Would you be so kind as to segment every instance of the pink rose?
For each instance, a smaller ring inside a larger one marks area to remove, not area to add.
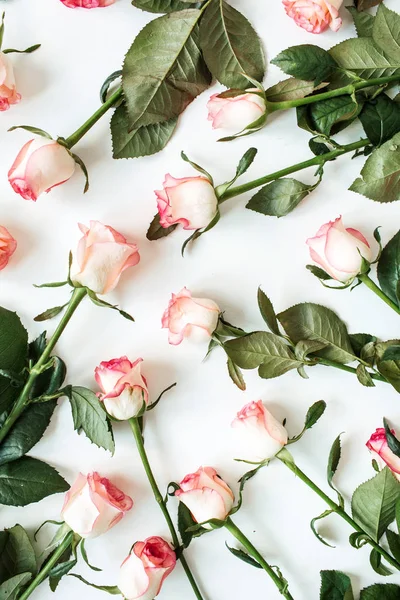
[[[206,177],[191,177],[176,179],[167,173],[163,186],[163,190],[154,191],[157,197],[157,205],[160,218],[160,223],[163,228],[167,228],[172,225],[182,223],[184,230],[192,230],[204,228],[210,223],[216,214],[218,206],[218,202],[214,188],[210,182]]]
[[[0,112],[9,109],[10,105],[16,104],[20,101],[21,97],[17,92],[12,64],[8,57],[4,53],[0,52]]]
[[[171,547],[165,540],[160,537],[155,536],[146,539],[144,542],[136,542],[131,550],[130,554],[121,565],[118,586],[122,594],[126,600],[152,600],[159,594],[164,580],[173,570],[176,564],[176,557],[175,553]]]
[[[162,328],[169,328],[169,343],[173,345],[177,345],[181,343],[185,337],[195,338],[199,340],[209,339],[217,327],[220,311],[218,306],[214,301],[203,298],[193,298],[191,292],[185,287],[177,294],[173,294],[168,306],[162,318]]]
[[[75,162],[67,149],[53,140],[44,137],[40,137],[27,142],[20,151],[8,173],[8,179],[15,192],[21,195],[23,199],[36,201],[39,195],[45,192],[49,192],[52,188],[65,182],[73,175],[75,168]]]
[[[271,458],[277,454],[288,442],[288,435],[284,426],[266,409],[261,400],[257,402],[251,402],[246,405],[238,412],[237,417],[233,422],[232,426],[238,434],[245,453],[244,459],[254,462],[260,462]]]
[[[116,487],[106,478],[100,476],[96,471],[85,476],[80,473],[77,479],[66,495],[61,514],[66,524],[76,533],[83,538],[94,538],[106,532],[121,520],[125,513],[133,507],[133,500]]]
[[[70,8],[75,8],[80,7],[89,9],[92,8],[102,7],[106,7],[114,3],[116,0],[60,0],[64,5]]]
[[[116,288],[123,271],[130,267],[137,265],[140,259],[137,246],[127,242],[124,236],[111,227],[104,225],[98,221],[90,221],[90,227],[79,224],[80,229],[84,235],[79,242],[76,253],[74,254],[71,269],[71,278],[72,282],[88,288],[96,293],[105,294]]]
[[[369,450],[373,453],[379,465],[383,467],[383,466],[387,465],[393,473],[396,478],[400,481],[400,458],[395,455],[389,447],[387,441],[386,433],[384,428],[377,428],[375,432],[371,436],[366,445]],[[394,429],[392,431],[393,435],[395,435]]]
[[[0,226],[0,270],[4,269],[7,265],[10,258],[15,251],[17,247],[17,243],[16,241],[5,227]]]
[[[175,492],[178,499],[186,505],[190,511],[194,520],[198,523],[204,523],[212,519],[225,520],[228,516],[234,504],[234,496],[232,491],[228,485],[219,477],[215,469],[208,467],[200,467],[196,472],[188,475],[180,482],[180,489]]]
[[[329,2],[326,0],[283,0],[284,7],[288,16],[294,19],[295,23],[309,32],[317,34],[323,32],[329,27],[334,32],[338,31],[342,24],[342,20],[339,16],[339,8],[341,7],[343,0],[332,0]]]
[[[95,370],[95,378],[103,393],[98,394],[100,401],[103,402],[108,413],[113,417],[120,420],[127,420],[138,415],[144,404],[148,404],[148,392],[145,378],[141,374],[141,368],[142,358],[137,359],[134,363],[131,363],[126,356],[120,358],[102,362]]]
[[[350,281],[359,274],[362,263],[362,257],[369,261],[371,260],[371,251],[368,242],[362,234],[357,230],[350,228],[345,228],[342,222],[342,218],[338,217],[335,221],[327,223],[320,228],[315,237],[309,238],[306,242],[310,249],[310,257],[327,272],[333,279],[345,283]]]
[[[217,94],[212,95],[207,104],[208,112],[208,120],[212,122],[213,129],[225,128],[228,129],[242,130],[262,117],[266,112],[266,105],[264,100],[259,94],[248,92],[233,97],[222,98]]]

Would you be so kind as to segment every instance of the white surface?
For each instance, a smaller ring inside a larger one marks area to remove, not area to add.
[[[296,128],[294,112],[273,117],[266,128],[253,137],[220,146],[206,119],[207,91],[190,106],[181,119],[176,135],[163,153],[146,159],[113,161],[107,116],[74,148],[89,168],[91,183],[89,194],[82,195],[84,180],[78,169],[72,180],[34,203],[24,201],[10,189],[5,175],[20,147],[30,136],[24,131],[5,133],[13,124],[30,124],[67,137],[99,106],[98,89],[108,74],[120,67],[121,61],[134,36],[152,16],[133,8],[127,0],[119,0],[110,8],[94,10],[69,10],[58,0],[8,0],[5,46],[24,47],[40,41],[44,46],[34,55],[12,55],[22,102],[0,116],[0,220],[17,238],[19,247],[8,268],[1,273],[0,304],[18,311],[32,338],[42,328],[31,320],[37,313],[64,300],[68,290],[35,290],[31,284],[62,279],[66,274],[68,252],[80,238],[76,223],[97,219],[116,228],[140,246],[141,264],[125,273],[117,290],[108,298],[136,316],[132,325],[117,314],[84,302],[56,348],[69,366],[68,382],[94,388],[93,370],[100,361],[127,354],[131,359],[142,358],[152,397],[175,380],[179,384],[147,418],[146,446],[161,488],[203,464],[214,465],[234,488],[244,466],[235,462],[230,424],[237,410],[250,400],[262,398],[279,418],[287,417],[289,434],[298,433],[309,404],[323,397],[329,405],[323,420],[292,450],[298,462],[326,491],[325,468],[331,442],[343,430],[343,458],[336,481],[348,500],[356,486],[373,475],[365,442],[386,415],[400,429],[399,398],[391,388],[381,383],[374,390],[361,387],[353,376],[320,367],[313,369],[307,382],[293,372],[278,379],[263,382],[254,372],[245,372],[248,389],[242,394],[229,380],[221,351],[202,364],[205,348],[184,343],[176,348],[168,345],[166,332],[160,329],[160,318],[172,292],[187,286],[198,296],[212,297],[226,313],[227,319],[248,329],[263,328],[256,301],[257,285],[262,284],[278,311],[300,301],[317,301],[335,309],[348,324],[351,332],[368,331],[387,340],[398,335],[398,317],[366,288],[340,292],[325,290],[304,267],[309,261],[305,240],[323,223],[343,213],[345,224],[361,229],[371,241],[373,229],[380,224],[385,242],[399,229],[399,204],[380,205],[346,190],[362,167],[363,159],[342,158],[326,167],[324,182],[292,215],[276,221],[244,209],[247,197],[242,196],[224,204],[220,223],[181,259],[180,247],[187,234],[182,231],[160,242],[148,242],[144,235],[156,208],[153,190],[159,188],[167,171],[178,177],[192,174],[191,168],[178,158],[182,148],[194,160],[212,171],[218,184],[230,178],[242,153],[253,144],[260,152],[246,179],[252,179],[308,157],[308,134]],[[381,579],[369,567],[367,549],[356,551],[348,545],[349,527],[334,516],[320,526],[338,548],[331,549],[320,544],[309,529],[309,520],[326,509],[322,502],[281,464],[273,464],[246,485],[244,506],[235,519],[272,564],[280,565],[296,600],[317,600],[320,569],[341,569],[352,576],[355,590]],[[81,562],[77,571],[96,583],[115,584],[119,566],[134,541],[153,535],[169,533],[148,486],[127,424],[116,427],[116,451],[114,459],[73,432],[69,405],[62,399],[44,439],[30,453],[51,463],[72,483],[78,471],[100,470],[135,499],[135,507],[120,524],[105,536],[86,544],[91,562],[104,568],[103,573],[93,573]],[[238,561],[223,547],[230,534],[219,530],[194,542],[186,554],[208,600],[238,600],[244,598],[281,598],[268,576]],[[312,37],[286,17],[279,0],[232,0],[253,22],[264,40],[269,60],[289,44],[314,43],[328,47],[355,34],[345,10],[342,31]],[[2,527],[20,523],[32,531],[46,518],[58,519],[63,499],[61,494],[24,508],[1,508]],[[193,597],[180,565],[167,581],[159,598],[185,600]],[[83,586],[79,581],[65,577],[57,590],[58,598],[99,598],[102,593]],[[46,600],[54,596],[44,582],[32,598]],[[357,126],[338,137],[342,141],[357,139],[362,131]],[[283,78],[275,66],[268,68],[268,86]],[[40,535],[40,549],[48,538],[49,532]],[[384,581],[400,582],[398,574]],[[396,0],[387,1],[388,6],[396,9]],[[48,331],[53,331],[56,322],[47,323]],[[312,173],[299,176],[310,180]]]

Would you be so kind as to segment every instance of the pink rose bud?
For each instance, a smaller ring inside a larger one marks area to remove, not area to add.
[[[90,227],[79,224],[80,229],[84,235],[79,242],[76,252],[73,257],[70,276],[73,283],[86,287],[98,294],[106,294],[116,287],[123,271],[130,267],[137,265],[140,259],[138,249],[135,244],[128,243],[124,236],[111,227],[104,225],[98,221],[90,221]]]
[[[372,452],[379,465],[382,467],[387,465],[393,473],[396,478],[400,481],[400,458],[395,455],[389,447],[387,440],[386,433],[384,428],[377,428],[375,432],[371,436],[366,445],[368,449]],[[396,431],[392,430],[394,436]]]
[[[100,401],[103,402],[107,412],[113,417],[120,420],[127,420],[138,415],[144,404],[148,404],[148,392],[145,378],[141,374],[141,368],[142,358],[137,359],[134,363],[131,363],[126,356],[120,358],[102,362],[95,370],[95,378],[103,393],[98,394]]]
[[[10,258],[15,251],[17,247],[17,243],[16,241],[5,227],[0,226],[0,270],[4,269],[7,265]]]
[[[60,0],[64,5],[70,8],[75,8],[80,7],[89,9],[92,8],[102,7],[106,7],[114,3],[116,0]]]
[[[214,188],[210,182],[206,177],[192,177],[177,179],[167,173],[163,185],[164,189],[155,191],[157,198],[157,205],[160,219],[160,223],[163,228],[167,228],[172,225],[182,223],[184,230],[192,230],[204,228],[211,222],[217,212],[218,202]]]
[[[12,64],[10,60],[6,54],[0,52],[0,111],[4,111],[10,108],[10,105],[16,104],[20,101],[21,97],[17,92]]]
[[[328,27],[335,32],[339,30],[342,24],[342,20],[339,16],[339,10],[344,0],[332,0],[329,2],[326,0],[283,0],[284,7],[288,16],[294,19],[295,23],[309,32],[317,34],[325,31]]]
[[[320,228],[315,237],[309,238],[306,242],[310,249],[310,257],[327,272],[333,279],[345,283],[350,281],[359,274],[362,263],[362,257],[369,261],[371,260],[371,250],[368,242],[360,231],[350,228],[345,228],[342,222],[342,218],[338,217],[335,221],[325,224]]]
[[[80,473],[77,479],[66,495],[61,514],[66,524],[76,533],[83,538],[94,538],[106,532],[119,522],[127,511],[133,507],[133,500],[116,487],[106,478],[100,476],[96,471],[85,476]]]
[[[23,199],[36,201],[40,194],[44,192],[49,192],[52,188],[65,182],[73,175],[75,168],[75,162],[67,149],[53,140],[44,137],[40,137],[30,141],[25,144],[17,156],[11,168],[8,173],[8,179],[15,192],[21,195]]]
[[[251,402],[246,405],[238,412],[237,417],[233,422],[232,426],[237,433],[245,454],[242,458],[254,462],[261,462],[275,456],[288,442],[288,435],[284,426],[266,409],[261,400],[257,402]]]
[[[194,520],[198,523],[204,523],[212,519],[225,520],[228,516],[234,504],[234,494],[230,488],[218,475],[214,468],[208,467],[200,467],[196,472],[188,475],[180,482],[180,489],[175,492],[178,499],[186,505],[190,511]]]
[[[176,564],[176,557],[175,553],[171,547],[165,540],[160,537],[155,536],[146,539],[144,542],[136,542],[133,547],[130,554],[122,564],[120,570],[118,587],[126,600],[152,600],[160,593],[162,585],[165,579],[173,570]]]
[[[213,129],[217,129],[221,128],[228,129],[242,130],[262,117],[266,112],[266,105],[264,99],[256,93],[247,92],[234,97],[221,98],[218,94],[213,94],[207,104],[208,112],[208,120],[212,122]]]
[[[177,345],[181,343],[185,337],[203,341],[209,339],[217,327],[220,310],[217,304],[213,300],[202,298],[193,298],[191,292],[185,287],[177,294],[173,294],[168,306],[162,318],[162,328],[169,328],[169,343],[173,345]]]

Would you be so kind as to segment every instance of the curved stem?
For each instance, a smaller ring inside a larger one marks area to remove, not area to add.
[[[177,551],[180,547],[179,539],[164,499],[159,489],[150,465],[144,445],[141,429],[137,418],[131,418],[129,421],[141,460],[149,482],[156,500],[159,505],[168,526],[174,546]],[[179,558],[187,576],[197,600],[203,600],[202,595],[196,583],[193,575],[187,562],[182,549],[180,549]]]
[[[242,544],[247,551],[249,555],[253,557],[258,562],[271,578],[283,596],[288,600],[293,600],[293,597],[287,589],[287,585],[277,574],[274,570],[250,541],[235,524],[229,516],[224,524],[225,528]]]
[[[278,110],[283,110],[311,104],[323,100],[345,95],[350,95],[362,89],[379,85],[384,85],[388,83],[400,81],[400,77],[396,75],[371,79],[350,84],[343,87],[298,99],[278,102],[267,101],[267,107],[269,112],[274,112]]]
[[[38,574],[33,580],[28,587],[22,594],[18,596],[18,600],[26,600],[34,591],[38,585],[40,585],[49,574],[51,570],[57,563],[60,558],[72,543],[74,534],[71,530],[65,537],[63,541],[59,545],[54,552],[50,557]]]
[[[30,373],[27,381],[11,411],[0,430],[0,444],[18,419],[24,411],[30,401],[29,396],[37,377],[43,372],[43,369],[50,359],[51,353],[71,318],[76,309],[87,293],[85,288],[76,288],[73,293],[65,312],[55,331],[49,340],[42,354],[34,366],[30,369]]]
[[[333,361],[329,359],[317,357],[313,357],[313,360],[317,362],[315,363],[336,368],[340,370],[354,374],[358,373],[355,368]],[[377,380],[383,382],[389,383],[386,378],[378,373],[373,373],[369,372],[372,379]]]
[[[323,499],[328,506],[351,526],[354,530],[364,534],[368,540],[368,542],[381,556],[385,558],[388,563],[398,570],[400,570],[400,563],[392,557],[389,553],[370,537],[368,533],[350,517],[346,511],[336,503],[328,496],[300,469],[297,466],[294,462],[286,461],[279,457],[279,452],[276,456],[287,467],[300,479],[322,499]]]
[[[362,274],[357,277],[361,281],[391,308],[398,314],[400,314],[400,307],[387,296],[374,282],[367,274]]]
[[[122,88],[118,88],[99,108],[88,120],[65,140],[67,146],[71,149],[93,126],[109,109],[115,105],[117,101],[121,98],[123,93]]]
[[[367,138],[342,146],[330,152],[315,157],[306,161],[301,162],[286,168],[282,169],[271,174],[238,186],[230,188],[224,193],[219,203],[221,203],[231,198],[249,191],[285,176],[310,167],[324,165],[326,162],[331,161],[342,155],[362,148],[366,146],[370,143]]]

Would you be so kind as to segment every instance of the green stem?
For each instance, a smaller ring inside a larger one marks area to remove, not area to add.
[[[317,357],[313,357],[313,360],[318,364],[319,364],[336,368],[340,370],[354,374],[358,373],[355,368],[333,361],[329,359]],[[377,380],[383,382],[389,383],[385,377],[377,373],[373,373],[369,372],[372,379]]]
[[[122,88],[118,88],[99,108],[88,120],[65,140],[67,146],[71,149],[93,126],[109,109],[115,105],[117,101],[121,98],[123,93]]]
[[[362,274],[357,277],[361,281],[381,299],[389,306],[398,314],[400,314],[400,307],[387,296],[374,282],[367,274]]]
[[[400,77],[396,75],[371,79],[350,84],[343,87],[298,99],[278,102],[273,102],[267,101],[268,112],[274,112],[278,110],[283,110],[311,104],[320,101],[344,95],[351,95],[357,91],[366,88],[379,85],[384,85],[388,83],[399,81]]]
[[[365,138],[353,143],[341,146],[341,147],[324,154],[282,169],[271,174],[235,187],[229,188],[223,195],[219,203],[221,203],[231,198],[264,185],[272,181],[304,169],[311,167],[324,165],[326,162],[331,161],[342,155],[362,148],[366,146],[370,143],[368,139]]]
[[[34,366],[30,369],[30,373],[27,381],[11,411],[0,430],[0,443],[2,442],[30,402],[30,394],[37,377],[42,373],[45,366],[50,359],[51,353],[71,318],[76,309],[87,293],[85,288],[76,288],[73,293],[66,310],[55,331],[48,342],[42,354]]]
[[[165,501],[159,489],[150,465],[144,445],[143,438],[138,419],[132,417],[129,421],[141,460],[156,501],[159,505],[168,526],[172,538],[173,544],[177,552],[180,548],[179,558],[195,595],[198,600],[203,600],[202,595],[196,583],[192,573],[180,546],[179,539]]]
[[[18,595],[18,600],[26,600],[34,591],[46,578],[49,574],[51,570],[57,563],[60,558],[72,543],[74,535],[73,531],[70,531],[56,549],[44,566],[39,572],[37,576],[33,580],[25,591],[19,596]]]
[[[359,525],[352,518],[343,508],[336,503],[319,488],[304,472],[300,470],[294,462],[290,462],[280,458],[278,452],[277,456],[281,461],[287,467],[325,502],[330,507],[332,511],[339,515],[343,519],[357,532],[363,533],[371,546],[391,565],[398,570],[400,570],[400,563],[392,557],[389,553],[370,537],[368,533]]]
[[[250,541],[235,524],[229,516],[224,524],[225,528],[240,542],[247,551],[249,555],[257,561],[267,573],[273,581],[283,596],[288,600],[293,600],[293,597],[287,589],[287,585],[279,576]]]

